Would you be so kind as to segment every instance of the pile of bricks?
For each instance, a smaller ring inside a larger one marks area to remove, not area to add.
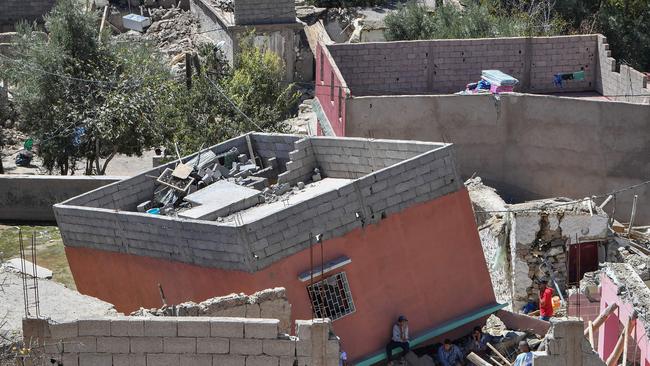
[[[31,340],[34,358],[59,361],[66,365],[92,366],[143,365],[171,366],[182,365],[207,366],[217,365],[238,366],[293,366],[296,361],[300,365],[337,365],[339,351],[338,340],[331,333],[329,320],[296,321],[297,338],[278,333],[278,319],[214,318],[157,318],[125,317],[111,320],[106,319],[79,320],[71,323],[48,324],[46,320],[33,319],[27,320],[24,326],[25,338]]]

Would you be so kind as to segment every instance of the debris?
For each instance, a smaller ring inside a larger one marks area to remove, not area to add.
[[[192,167],[182,163],[179,163],[173,171],[172,174],[173,177],[183,180],[187,179],[191,173],[193,169]]]
[[[7,260],[3,265],[5,268],[19,273],[23,273],[23,268],[26,275],[33,277],[35,276],[41,279],[51,279],[53,274],[49,269],[36,265],[29,261],[18,258]]]
[[[150,18],[135,14],[129,14],[122,17],[123,24],[124,28],[140,32],[144,32],[146,28],[151,25],[151,20]]]
[[[317,168],[314,169],[314,174],[312,176],[312,181],[315,182],[320,181],[322,178],[320,172],[321,171]]]

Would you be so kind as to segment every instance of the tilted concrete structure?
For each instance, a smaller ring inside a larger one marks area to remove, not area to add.
[[[599,34],[578,36],[414,41],[350,44],[320,45],[316,54],[316,109],[321,135],[411,139],[452,142],[456,145],[461,176],[468,177],[475,173],[500,191],[509,202],[561,196],[576,198],[607,192],[645,181],[650,175],[650,91],[645,74],[619,64],[612,57],[606,39]],[[447,95],[464,89],[467,83],[478,81],[482,69],[498,69],[520,79],[514,93],[500,94],[498,98],[492,95]],[[650,188],[646,185],[617,195],[616,214],[628,220],[634,193],[642,202],[650,199]],[[554,85],[555,74],[584,71],[585,80],[567,80],[561,88]],[[640,222],[650,220],[650,207],[638,207],[637,218]]]
[[[247,137],[255,156],[264,161],[276,158],[278,169],[277,182],[295,185],[302,181],[308,184],[286,201],[264,202],[217,221],[193,220],[134,212],[139,203],[151,197],[157,177],[170,164],[74,198],[55,206],[55,211],[77,287],[80,291],[110,301],[121,311],[160,306],[158,283],[163,286],[168,303],[194,301],[235,292],[251,293],[265,288],[284,287],[291,305],[293,319],[310,318],[314,312],[326,312],[320,306],[343,310],[334,317],[333,327],[352,361],[383,350],[391,325],[398,314],[408,314],[414,339],[421,343],[450,330],[464,333],[488,314],[500,308],[495,302],[467,191],[460,181],[455,162],[454,145],[405,141],[320,137],[251,133],[209,148],[217,155],[234,147],[247,152]],[[312,283],[335,291],[337,300],[320,305],[309,293]],[[313,183],[310,178],[316,167],[324,179]],[[448,276],[461,271],[463,276]]]

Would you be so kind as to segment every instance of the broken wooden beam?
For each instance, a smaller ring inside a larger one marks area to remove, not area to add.
[[[510,366],[513,364],[505,357],[493,346],[488,342],[487,345],[498,357],[506,363],[506,365]]]
[[[588,339],[592,347],[593,349],[594,347],[594,342],[595,344],[594,337],[594,331],[593,322],[589,320],[587,329],[588,333]]]
[[[469,353],[466,358],[473,364],[477,366],[495,366],[490,363],[484,360],[473,352]]]
[[[629,238],[634,224],[636,213],[637,205],[638,195],[635,194],[633,200],[631,215],[630,221],[627,232],[627,235]]]
[[[597,330],[611,314],[612,312],[618,308],[618,306],[616,303],[612,303],[599,314],[592,324],[592,329]],[[588,328],[584,330],[584,335],[587,336],[589,335],[589,328]]]

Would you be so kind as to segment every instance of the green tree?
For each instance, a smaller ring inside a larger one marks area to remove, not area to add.
[[[32,26],[21,24],[18,28],[15,57],[9,59],[3,58],[0,68],[13,87],[15,101],[22,127],[35,138],[44,167],[51,172],[56,169],[61,175],[74,174],[78,161],[86,161],[85,174],[104,174],[109,163],[116,154],[139,155],[159,141],[159,128],[155,117],[159,100],[169,90],[169,72],[152,51],[137,45],[110,42],[104,34],[103,40],[98,38],[97,14],[86,12],[73,0],[60,0],[46,17],[45,28],[49,35],[47,40]]]
[[[167,121],[165,132],[164,145],[171,148],[175,142],[183,152],[195,151],[201,147],[251,131],[286,132],[290,129],[285,120],[293,114],[300,96],[292,84],[287,85],[283,80],[285,73],[285,68],[280,58],[270,51],[254,46],[251,33],[240,42],[241,49],[234,68],[229,68],[225,56],[211,45],[204,45],[200,47],[203,70],[193,76],[191,89],[187,90],[184,85],[177,85],[167,101],[160,103],[160,119]]]

